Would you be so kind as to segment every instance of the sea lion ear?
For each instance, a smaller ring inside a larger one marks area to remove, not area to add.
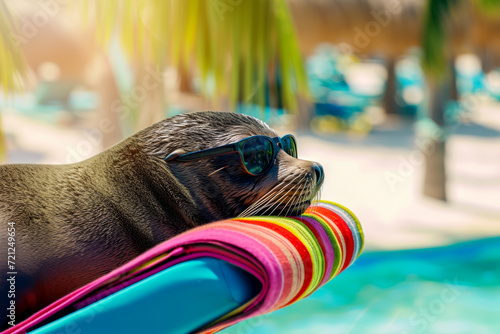
[[[168,155],[167,156],[164,160],[167,161],[167,162],[172,160],[183,154],[184,154],[187,152],[183,149],[178,149]]]

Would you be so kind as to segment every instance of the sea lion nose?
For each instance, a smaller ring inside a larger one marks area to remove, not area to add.
[[[324,174],[323,167],[318,163],[313,163],[312,167],[316,175],[316,186],[319,186],[323,180],[324,176]]]

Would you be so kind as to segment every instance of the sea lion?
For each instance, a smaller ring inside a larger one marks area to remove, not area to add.
[[[0,266],[1,272],[0,290],[3,313],[9,307],[11,299],[5,298],[10,288],[10,272],[15,271],[15,324],[62,296],[116,268],[157,244],[193,227],[213,221],[239,216],[258,215],[299,215],[310,205],[323,180],[322,167],[316,163],[295,158],[277,148],[275,162],[263,175],[255,176],[245,172],[238,154],[225,154],[187,162],[177,161],[176,156],[236,142],[249,136],[260,135],[276,137],[275,131],[258,119],[241,114],[224,112],[198,112],[174,116],[145,129],[92,158],[75,164],[63,165],[39,165],[17,164],[0,166]],[[7,267],[8,248],[15,248],[14,269]],[[7,328],[8,314],[1,317],[3,328]],[[7,246],[11,235],[14,245]],[[174,159],[164,159],[174,154]]]

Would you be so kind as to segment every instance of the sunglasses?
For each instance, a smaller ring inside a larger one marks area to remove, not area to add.
[[[246,172],[252,175],[257,176],[267,172],[273,166],[277,152],[281,148],[292,157],[297,158],[297,146],[295,137],[289,134],[282,137],[276,137],[272,138],[267,136],[259,135],[248,137],[237,142],[225,145],[172,157],[168,156],[164,159],[167,161],[176,160],[182,162],[186,162],[203,158],[208,157],[232,153],[239,153],[242,164]]]

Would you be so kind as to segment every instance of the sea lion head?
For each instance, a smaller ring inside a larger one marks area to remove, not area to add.
[[[240,216],[263,215],[301,215],[317,195],[323,181],[323,170],[320,164],[292,157],[280,148],[277,152],[274,163],[263,175],[254,176],[245,171],[238,153],[232,153],[185,162],[176,161],[175,156],[233,143],[250,136],[263,135],[273,138],[278,134],[263,122],[253,117],[241,114],[228,112],[207,112],[185,113],[165,120],[155,125],[142,134],[142,139],[148,154],[158,159],[164,159],[169,155],[175,158],[164,161],[171,173],[188,192],[196,205],[204,214],[203,223]]]

